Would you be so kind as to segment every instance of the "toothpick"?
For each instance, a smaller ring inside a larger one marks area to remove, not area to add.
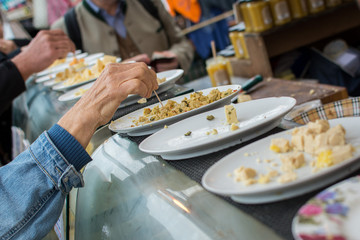
[[[156,96],[162,107],[164,107],[164,106],[158,95],[155,90],[153,91]]]

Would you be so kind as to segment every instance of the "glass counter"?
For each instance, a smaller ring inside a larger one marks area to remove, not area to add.
[[[206,191],[197,183],[191,180],[181,172],[168,165],[166,161],[154,156],[145,154],[139,150],[137,144],[119,135],[113,135],[92,154],[93,161],[86,166],[84,173],[85,187],[78,190],[76,209],[75,239],[155,239],[159,240],[182,239],[280,239],[274,232],[250,216],[218,197]]]

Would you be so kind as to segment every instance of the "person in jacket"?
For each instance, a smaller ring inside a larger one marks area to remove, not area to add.
[[[181,35],[180,29],[176,25],[174,20],[166,10],[160,0],[147,0],[152,5],[155,9],[156,14],[151,14],[144,6],[141,2],[147,1],[135,0],[84,0],[75,7],[76,21],[70,21],[71,23],[76,22],[80,32],[82,50],[90,53],[103,52],[106,54],[118,56],[125,60],[141,61],[154,66],[158,72],[181,67],[187,73],[193,60],[194,50],[192,45],[186,37]],[[69,26],[73,25],[65,20],[67,14],[51,26],[52,29],[61,29],[66,32],[76,45],[76,41],[70,32]],[[161,57],[162,61],[155,61]]]
[[[76,49],[73,43],[62,30],[45,30],[39,32],[27,47],[21,49],[17,55],[13,57],[6,55],[0,64],[0,137],[0,161],[3,165],[11,161],[11,105],[12,101],[26,89],[25,82],[29,77],[32,74],[42,70],[49,66],[56,59],[65,57],[68,52],[72,52]]]
[[[137,94],[143,97],[150,97],[153,90],[158,88],[155,72],[149,69],[147,65],[143,63],[120,64],[116,63],[107,65],[92,87],[82,97],[50,130],[43,132],[31,146],[8,164],[0,168],[0,222],[0,239],[42,239],[54,226],[62,211],[65,198],[73,187],[82,187],[84,183],[80,171],[91,159],[85,149],[96,129],[109,121],[122,101],[130,94]],[[22,73],[20,67],[17,78],[28,75],[26,73]],[[12,81],[12,78],[1,78],[1,81]]]

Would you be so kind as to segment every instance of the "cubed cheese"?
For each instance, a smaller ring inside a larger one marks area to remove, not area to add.
[[[277,153],[284,153],[290,151],[290,145],[288,140],[283,138],[276,138],[271,140],[270,150],[271,150]]]
[[[291,153],[284,155],[281,156],[281,160],[282,164],[281,169],[283,172],[287,172],[292,170],[297,169],[303,166],[305,162],[304,156],[303,153],[299,152],[291,152]]]
[[[237,102],[239,103],[248,101],[252,100],[251,96],[247,94],[240,94],[238,97]]]
[[[237,117],[236,110],[233,105],[225,105],[225,112],[226,120],[228,124],[237,123],[238,123]]]

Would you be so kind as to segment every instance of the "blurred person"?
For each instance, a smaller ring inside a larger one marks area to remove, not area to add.
[[[57,19],[58,19],[63,16],[66,12],[80,2],[82,1],[80,0],[47,0],[48,23],[50,27]]]
[[[103,52],[106,54],[118,56],[124,60],[133,61],[141,61],[154,67],[159,72],[180,67],[187,73],[193,60],[194,50],[192,44],[186,37],[181,35],[181,30],[176,25],[174,20],[166,10],[160,0],[84,0],[51,26],[52,29],[63,29],[74,42],[77,48],[90,53]]]
[[[54,226],[62,211],[66,195],[70,192],[73,187],[82,187],[84,184],[80,169],[92,160],[85,150],[93,134],[97,128],[109,121],[122,101],[130,94],[137,94],[143,97],[150,97],[153,90],[158,88],[155,71],[149,70],[145,63],[120,64],[108,64],[94,84],[70,110],[49,130],[41,134],[30,147],[8,164],[0,168],[0,197],[1,201],[0,208],[0,239],[42,239]]]
[[[11,106],[12,100],[26,90],[25,82],[31,74],[38,72],[44,69],[54,62],[56,59],[65,57],[67,53],[75,51],[75,47],[73,43],[62,30],[45,30],[39,32],[27,47],[21,49],[20,53],[11,59],[7,57],[0,63],[0,124],[1,122],[0,131],[0,160],[2,164],[5,164],[12,160],[11,151]]]

